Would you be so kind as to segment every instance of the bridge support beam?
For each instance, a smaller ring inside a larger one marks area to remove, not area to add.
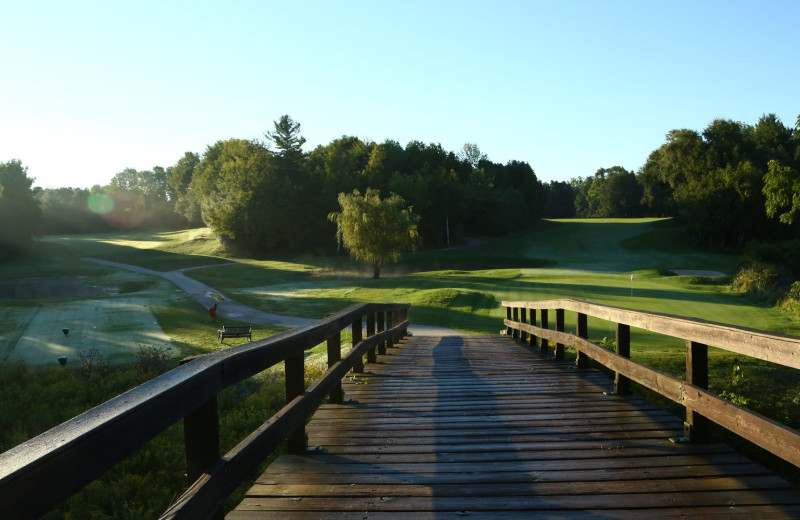
[[[686,340],[686,382],[704,389],[708,390],[708,347],[704,344]],[[692,409],[688,407],[686,409],[686,419],[684,423],[684,437],[694,443],[704,443],[710,441],[710,424],[709,420]]]
[[[362,341],[363,330],[362,329],[362,319],[360,316],[354,320],[351,327],[352,335],[352,348],[355,348],[356,345]],[[364,369],[363,358],[364,357],[360,358],[352,369],[354,373],[363,373]]]
[[[581,313],[577,313],[577,336],[588,340],[588,319],[586,314]],[[581,368],[588,367],[588,356],[579,350],[576,352],[576,365]]]
[[[341,360],[341,331],[328,339],[326,343],[327,349],[327,360],[328,368],[332,367],[337,362]],[[329,394],[328,398],[328,402],[332,404],[341,404],[343,400],[343,393],[340,381],[334,387]]]
[[[376,325],[376,317],[374,313],[370,312],[367,316],[366,325],[366,336],[369,337],[375,335]],[[377,356],[376,351],[377,347],[372,347],[367,353],[367,363],[375,363],[377,360]]]
[[[304,384],[304,352],[286,358],[284,362],[285,368],[286,403],[289,404],[297,397],[302,395],[305,391]],[[301,454],[305,453],[307,446],[306,434],[304,424],[289,433],[287,440],[287,446],[289,454]]]
[[[541,328],[547,329],[549,328],[548,309],[541,309]],[[548,340],[543,337],[540,340],[540,352],[547,352],[549,344],[548,345]]]
[[[382,312],[377,312],[376,325],[376,334],[387,330],[386,325],[386,313]],[[382,342],[378,344],[377,351],[378,355],[386,355],[387,342]],[[374,360],[373,362],[378,361]]]
[[[530,309],[530,313],[529,324],[536,327],[536,319],[537,313],[536,309]],[[529,346],[537,346],[537,335],[531,334],[529,338]]]
[[[527,318],[527,309],[523,307],[521,310],[520,321],[522,323],[528,323]],[[526,331],[521,331],[520,334],[520,338],[523,343],[527,341],[528,339],[529,333],[525,332]]]
[[[519,321],[519,308],[515,307],[512,310],[512,321],[517,322]],[[513,330],[512,328],[512,338],[517,339],[521,338],[520,337],[520,332],[518,329],[514,328]]]
[[[565,328],[565,313],[563,309],[556,309],[556,331],[564,332]],[[555,349],[555,358],[560,360],[564,360],[564,345],[560,343],[557,343]]]
[[[187,485],[191,487],[220,457],[218,405],[217,397],[215,396],[184,417],[183,422]],[[223,520],[223,509],[221,508],[209,515],[212,520]],[[200,356],[193,356],[179,361],[180,366],[189,362]]]
[[[616,326],[616,353],[621,356],[628,358],[630,358],[630,326],[618,323]],[[631,391],[630,386],[630,379],[622,375],[618,372],[615,372],[614,386],[614,390],[617,395],[630,395]]]

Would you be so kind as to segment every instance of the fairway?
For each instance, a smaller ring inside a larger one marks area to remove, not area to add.
[[[52,280],[96,286],[110,292],[104,297],[74,295],[61,300],[9,300],[2,313],[4,332],[0,358],[22,360],[33,365],[56,363],[57,356],[67,355],[71,366],[78,366],[77,353],[96,347],[114,363],[132,360],[141,345],[173,346],[177,355],[212,349],[217,323],[169,283],[160,278],[91,264],[79,259],[86,255],[133,264],[160,271],[220,263],[227,264],[185,273],[244,304],[265,312],[316,319],[352,304],[366,302],[410,302],[410,318],[413,324],[442,326],[468,333],[497,334],[505,316],[500,302],[578,298],[616,306],[691,317],[796,335],[800,334],[800,327],[773,307],[756,305],[732,292],[727,285],[736,268],[737,256],[701,251],[688,246],[683,231],[668,219],[576,219],[543,221],[536,229],[458,249],[432,250],[410,256],[388,272],[408,273],[376,279],[369,278],[368,268],[348,261],[347,256],[267,259],[237,258],[221,256],[208,229],[175,232],[123,232],[86,236],[46,237],[38,242],[40,265],[22,263],[6,267],[3,280],[8,285],[45,270]],[[682,345],[668,339],[633,330],[633,350],[666,353],[681,351]],[[590,322],[590,336],[597,340],[614,337],[611,323]],[[721,272],[729,276],[674,275],[682,270]],[[426,264],[446,266],[444,270],[414,270],[420,259]],[[61,328],[70,328],[69,336],[62,335]]]
[[[549,221],[540,229],[501,239],[473,248],[438,252],[441,259],[458,254],[457,264],[468,264],[473,257],[476,264],[490,262],[493,254],[505,264],[516,257],[520,266],[533,259],[539,264],[553,267],[429,271],[377,279],[362,278],[304,279],[282,284],[275,276],[263,276],[264,284],[259,284],[258,265],[234,268],[236,273],[218,268],[191,273],[207,283],[231,294],[239,300],[264,311],[298,315],[311,318],[323,316],[353,303],[393,301],[412,303],[411,320],[418,324],[442,325],[472,333],[497,333],[504,317],[501,301],[540,300],[578,298],[616,306],[691,317],[792,334],[798,334],[798,326],[771,307],[758,306],[732,292],[727,285],[729,279],[718,274],[732,275],[736,268],[736,256],[700,251],[686,245],[682,230],[673,226],[668,219],[576,219]],[[674,347],[668,340],[634,332],[634,341],[651,347]],[[599,322],[590,327],[593,337],[613,337],[611,324]],[[706,276],[690,274],[676,275],[674,271],[714,275]],[[243,279],[249,280],[249,284],[237,283]]]
[[[38,309],[7,358],[8,362],[23,361],[31,365],[57,364],[58,356],[67,356],[69,367],[80,368],[79,353],[87,353],[91,349],[97,349],[104,358],[115,363],[134,360],[140,346],[153,346],[171,348],[171,341],[158,324],[148,307],[150,299],[133,297],[116,299],[71,301],[45,305]],[[68,329],[68,334],[64,334],[62,329]]]

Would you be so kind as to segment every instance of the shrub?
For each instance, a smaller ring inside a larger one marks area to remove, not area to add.
[[[795,281],[786,295],[780,302],[779,305],[780,309],[790,317],[795,320],[800,320],[800,281]]]
[[[165,349],[154,346],[140,346],[137,354],[136,369],[139,374],[145,374],[153,372],[161,374],[168,370],[168,366],[169,354]]]
[[[82,373],[85,378],[89,379],[93,372],[102,375],[106,374],[109,369],[109,363],[107,358],[96,348],[92,348],[85,352],[80,352],[78,357],[81,364]]]
[[[781,292],[777,285],[778,276],[777,269],[773,266],[756,262],[754,262],[740,269],[735,275],[731,284],[731,289],[756,301],[763,303],[774,303],[779,299]]]

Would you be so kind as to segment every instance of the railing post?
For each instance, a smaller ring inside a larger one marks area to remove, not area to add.
[[[581,313],[577,313],[577,336],[584,339],[588,339],[588,319],[586,314]],[[588,356],[579,350],[577,350],[576,357],[576,365],[579,367],[588,367]]]
[[[704,389],[708,390],[708,347],[704,344],[687,340],[686,343],[686,382]],[[686,409],[686,420],[684,424],[684,436],[692,442],[701,443],[710,441],[710,425],[709,420],[692,409],[688,407]]]
[[[352,335],[352,348],[355,348],[362,340],[363,331],[362,328],[362,317],[358,316],[353,322],[351,327]],[[359,357],[352,370],[355,373],[363,373],[364,369],[363,356]]]
[[[541,309],[541,328],[545,329],[549,328],[548,313],[548,309]],[[547,352],[548,348],[548,340],[543,337],[540,340],[540,352]]]
[[[528,324],[527,319],[527,309],[523,307],[521,310],[520,318],[520,322]],[[526,342],[528,339],[528,333],[524,331],[520,331],[520,337],[521,341]]]
[[[219,426],[217,396],[214,396],[192,412],[183,417],[187,485],[191,485],[201,477],[211,465],[220,458]],[[222,520],[224,516],[224,508],[220,508],[208,517],[214,520]],[[195,359],[200,356],[193,356],[181,360],[178,364],[183,365]]]
[[[341,360],[341,331],[328,338],[326,343],[327,349],[328,368],[332,367],[337,362]],[[329,394],[328,402],[332,404],[341,404],[343,400],[343,393],[340,381],[334,387]]]
[[[376,330],[376,334],[387,330],[385,326],[385,312],[379,311],[376,316],[376,323],[377,327]],[[377,347],[377,353],[380,355],[386,355],[386,342],[380,342]],[[371,361],[375,362],[376,360]]]
[[[214,396],[192,412],[186,415],[183,419],[184,439],[186,466],[187,485],[191,485],[200,478],[211,465],[219,459],[219,426],[217,397]],[[210,518],[223,519],[223,511],[220,507]],[[194,356],[179,361],[180,365],[186,364],[199,356]]]
[[[506,308],[506,319],[511,321],[512,317],[512,310],[510,306]],[[505,334],[508,336],[512,335],[512,330],[510,326],[508,326],[507,325]]]
[[[536,309],[530,309],[530,324],[534,326],[536,326],[536,313],[537,315]],[[532,346],[536,346],[537,344],[537,337],[535,334],[531,334],[529,340],[529,345]]]
[[[386,326],[387,330],[391,329],[395,326],[396,318],[397,311],[391,310],[386,312]],[[390,337],[386,343],[386,348],[393,348],[395,341],[395,337]]]
[[[616,353],[626,358],[630,358],[630,325],[616,323]],[[614,390],[617,395],[628,395],[631,393],[630,386],[630,379],[622,375],[618,372],[615,372],[614,386]]]
[[[303,394],[305,390],[304,385],[304,351],[287,357],[284,362],[285,370],[286,403],[288,404],[297,397]],[[287,438],[288,452],[291,454],[301,454],[306,452],[307,444],[304,424],[289,433]]]
[[[564,332],[565,328],[565,314],[564,309],[556,309],[556,331]],[[564,359],[564,345],[561,343],[557,343],[555,351],[555,359]]]
[[[366,336],[369,337],[375,335],[375,326],[376,320],[374,312],[370,312],[367,316],[366,329]],[[376,352],[376,347],[373,347],[367,351],[367,363],[374,363],[377,361]]]
[[[515,307],[514,307],[512,311],[512,321],[517,322],[519,321],[519,308]],[[512,338],[518,339],[520,337],[520,333],[519,329],[515,328],[513,329],[512,330]]]

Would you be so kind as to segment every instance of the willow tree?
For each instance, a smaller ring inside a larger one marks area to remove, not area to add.
[[[329,214],[329,219],[337,224],[337,236],[343,245],[355,259],[364,261],[373,266],[373,278],[379,278],[381,267],[389,262],[397,262],[403,252],[416,250],[420,240],[418,228],[419,218],[399,195],[392,194],[387,198],[381,199],[379,190],[368,188],[363,196],[357,189],[352,194],[340,193],[338,199],[341,211]]]

